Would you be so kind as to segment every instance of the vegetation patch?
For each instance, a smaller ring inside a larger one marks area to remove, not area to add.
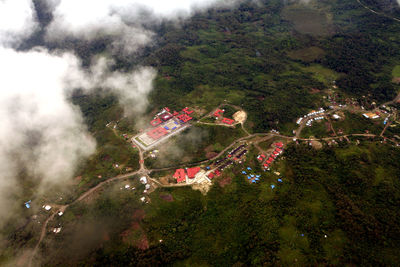
[[[317,64],[313,64],[311,65],[303,68],[304,71],[312,73],[312,76],[317,80],[327,86],[331,86],[335,80],[336,81],[340,76],[340,75],[334,71],[330,69],[326,68],[321,65]]]
[[[324,50],[319,47],[313,46],[304,48],[296,50],[290,51],[289,50],[288,54],[291,59],[304,61],[305,62],[314,62],[314,61],[322,58],[325,54]]]
[[[288,6],[283,9],[282,17],[292,23],[295,30],[303,34],[307,34],[319,36],[325,36],[333,33],[333,31],[330,22],[327,17],[327,14],[317,10],[298,6]]]
[[[392,76],[395,78],[400,78],[400,65],[396,65],[393,69],[392,72]]]

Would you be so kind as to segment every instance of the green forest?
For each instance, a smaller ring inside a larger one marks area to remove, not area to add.
[[[216,184],[206,196],[188,189],[181,189],[155,192],[151,205],[147,206],[143,225],[149,238],[156,244],[160,238],[165,241],[144,251],[129,247],[123,249],[106,246],[95,252],[96,264],[100,266],[108,265],[129,266],[167,265],[186,266],[257,266],[265,264],[270,265],[297,266],[324,265],[391,266],[396,265],[399,260],[400,221],[398,205],[400,200],[400,151],[391,147],[373,143],[356,146],[343,144],[337,149],[326,148],[317,151],[306,146],[290,146],[287,150],[282,183],[278,183],[274,189],[270,189],[271,180],[266,179],[259,184],[253,185],[246,182],[238,169],[232,171],[232,184],[222,187]],[[175,201],[167,202],[156,195],[171,194]],[[92,264],[91,260],[83,262],[88,265]]]
[[[322,145],[322,149],[316,149],[304,142],[291,142],[274,168],[281,173],[263,172],[259,184],[250,184],[241,173],[244,165],[235,165],[215,181],[207,195],[188,187],[158,188],[144,200],[138,200],[144,187],[136,178],[110,183],[83,202],[74,203],[80,194],[116,175],[139,169],[139,152],[120,133],[137,134],[139,119],[125,116],[116,96],[108,91],[90,92],[77,90],[69,98],[82,113],[89,131],[98,143],[96,153],[80,165],[76,175],[80,178],[68,188],[63,204],[73,202],[62,217],[55,217],[49,227],[64,226],[61,234],[47,237],[39,249],[43,266],[363,266],[397,266],[400,260],[400,149],[378,140],[363,140],[358,144],[342,141],[335,146]],[[391,0],[327,0],[311,1],[307,5],[294,1],[272,0],[240,2],[235,8],[213,8],[196,13],[178,25],[162,20],[155,28],[155,43],[134,58],[118,56],[116,69],[122,72],[132,70],[136,65],[153,66],[158,72],[144,117],[149,118],[166,105],[173,111],[188,107],[209,112],[225,102],[240,107],[248,114],[245,126],[250,134],[276,130],[291,136],[297,118],[319,107],[328,108],[321,99],[334,87],[343,99],[362,99],[365,106],[389,102],[400,92],[400,85],[393,80],[400,77],[400,23],[392,18],[400,18],[400,7]],[[147,157],[144,161],[148,168],[173,167],[183,163],[194,163],[207,160],[207,152],[218,153],[246,133],[240,125],[231,128],[197,124],[168,141],[174,148],[162,150],[169,158],[161,162]],[[22,221],[9,221],[2,235],[6,236],[9,249],[0,255],[0,265],[11,257],[11,250],[25,246],[31,248],[38,239],[39,226],[21,227]],[[370,132],[379,135],[383,123],[371,123],[360,115],[345,111],[346,120],[333,121],[332,125],[346,134]],[[105,51],[105,45],[100,42],[82,46],[70,44],[85,62],[90,62],[92,56]],[[328,136],[328,130],[322,122],[305,129],[300,138]],[[251,145],[247,164],[257,164],[255,148]],[[391,137],[399,134],[398,126],[387,129]],[[267,150],[273,141],[266,141],[259,145]],[[227,107],[227,113],[230,117],[236,110]],[[128,184],[137,191],[123,189]],[[378,12],[372,14],[363,4]],[[29,223],[31,214],[23,218]],[[115,128],[106,125],[115,121]],[[117,162],[124,168],[115,168]]]

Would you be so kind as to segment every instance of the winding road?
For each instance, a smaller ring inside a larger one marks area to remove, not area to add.
[[[41,228],[40,237],[29,258],[28,266],[32,266],[33,261],[47,232],[47,227],[49,222],[54,219],[55,215],[60,211],[64,213],[67,208],[85,199],[92,194],[105,185],[115,181],[131,178],[132,176],[139,175],[144,175],[153,183],[160,187],[178,187],[191,186],[187,184],[176,184],[166,185],[162,184],[156,179],[150,177],[149,175],[153,172],[165,171],[177,168],[178,167],[182,167],[183,165],[163,168],[155,169],[147,169],[144,162],[143,150],[138,146],[139,152],[140,168],[136,171],[123,174],[110,178],[89,189],[68,205],[57,205],[53,204],[52,206],[57,207],[53,212],[46,220]],[[379,136],[374,134],[367,134],[363,133],[359,134],[352,134],[321,138],[299,138],[302,130],[304,127],[307,120],[304,120],[296,130],[295,136],[287,136],[271,132],[265,133],[258,133],[250,134],[244,127],[244,122],[242,123],[242,127],[246,134],[246,136],[237,139],[212,158],[203,161],[187,164],[183,164],[186,166],[191,166],[204,164],[215,160],[223,155],[237,144],[256,137],[265,136],[266,138],[279,137],[283,139],[293,140],[295,138],[298,140],[306,141],[331,140],[343,138],[347,138],[351,136],[370,137],[383,137],[383,134],[388,125],[385,128]],[[394,100],[385,103],[386,105],[394,103],[400,100],[400,92]],[[336,110],[325,112],[326,115]],[[225,105],[230,105],[228,104],[223,104],[218,107]],[[213,113],[208,113],[205,117],[209,115]],[[27,264],[21,264],[24,266]],[[234,106],[235,107],[241,109],[241,108]]]
[[[366,9],[375,14],[381,16],[383,16],[390,19],[394,20],[398,22],[400,22],[400,19],[390,16],[382,12],[378,12],[372,9],[366,5],[364,4],[359,0],[357,0],[358,3]]]

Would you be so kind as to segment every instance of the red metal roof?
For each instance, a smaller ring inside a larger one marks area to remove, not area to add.
[[[194,111],[190,111],[188,107],[187,107],[182,110],[182,111],[186,113],[188,115],[192,114]]]
[[[281,142],[279,142],[274,145],[281,148],[283,147],[283,143]]]
[[[182,115],[177,116],[177,118],[185,123],[191,120],[192,119],[194,119],[186,114],[182,114]]]
[[[173,116],[176,116],[180,114],[176,111],[174,111],[173,114]]]
[[[261,154],[262,159],[263,158],[267,158],[266,157],[264,154]]]
[[[221,174],[222,173],[218,170],[216,170],[215,173],[216,176],[220,176]]]
[[[170,112],[170,109],[167,107],[163,108],[168,112]]]
[[[206,176],[210,179],[213,179],[215,175],[214,174],[213,172],[210,173]]]
[[[195,178],[195,175],[200,171],[200,167],[195,167],[193,168],[188,168],[187,171],[188,177],[191,179]]]
[[[223,118],[222,121],[222,123],[229,124],[229,125],[233,124],[234,120],[226,118]]]
[[[175,178],[176,178],[178,183],[182,182],[186,180],[185,170],[183,169],[177,169],[174,175],[172,176]]]
[[[220,109],[218,109],[214,112],[214,116],[217,117],[221,116],[222,114],[223,112],[224,114],[224,111]]]
[[[276,151],[274,151],[273,154],[277,156],[278,155],[280,154]]]
[[[161,115],[160,114],[160,118],[164,121],[166,121],[172,118],[172,115],[169,113],[165,113]]]
[[[157,118],[153,120],[149,123],[153,126],[156,126],[160,124],[161,123],[162,123],[161,119],[159,118]]]
[[[166,129],[165,129],[161,127],[158,127],[148,132],[147,133],[148,136],[155,140],[157,140],[161,138],[163,136],[169,133],[168,132]]]
[[[283,150],[279,148],[274,149],[278,152],[281,152]]]

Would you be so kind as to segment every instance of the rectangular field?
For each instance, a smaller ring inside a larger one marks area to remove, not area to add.
[[[177,134],[185,129],[191,125],[187,123],[183,123],[175,118],[169,120],[157,126],[158,127],[148,129],[142,133],[135,136],[130,140],[144,150],[148,150],[165,141],[172,136]]]

